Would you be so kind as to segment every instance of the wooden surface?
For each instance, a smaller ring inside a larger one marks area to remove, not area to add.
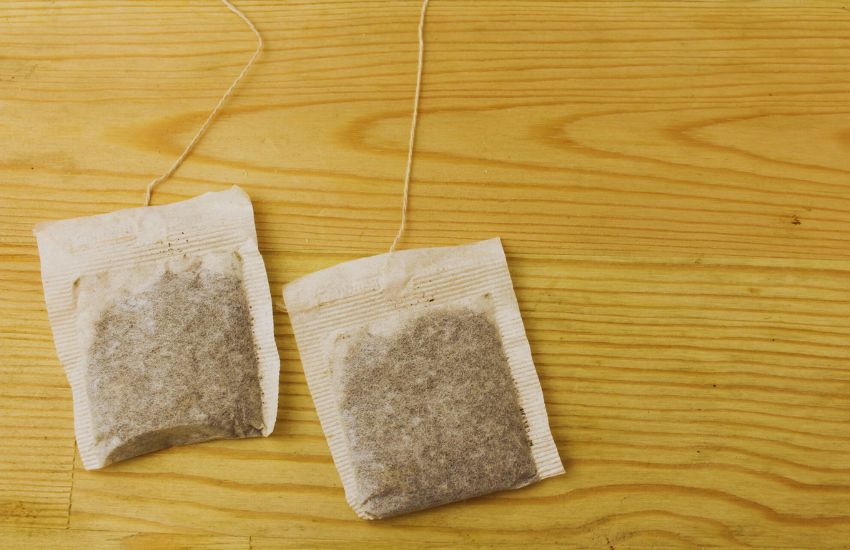
[[[566,475],[527,488],[381,522],[362,522],[348,509],[307,389],[287,316],[274,313],[282,364],[278,426],[269,439],[215,442],[159,452],[96,472],[83,471],[74,447],[70,391],[56,357],[45,311],[32,226],[38,221],[95,214],[141,204],[145,183],[166,169],[250,54],[254,38],[241,22],[215,0],[2,2],[0,10],[0,547],[115,547],[310,548],[347,540],[371,547],[492,545],[613,548],[712,547],[850,547],[850,347],[850,9],[842,2],[782,0],[759,2],[594,2],[433,0],[408,230],[401,247],[459,244],[499,235],[503,239]],[[415,71],[418,1],[335,2],[239,0],[267,40],[267,49],[221,117],[177,175],[154,193],[153,204],[172,202],[237,183],[253,197],[260,242],[276,301],[285,282],[338,262],[385,251],[396,229]]]

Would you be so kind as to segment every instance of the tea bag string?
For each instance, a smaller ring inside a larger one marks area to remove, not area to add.
[[[418,29],[418,37],[419,45],[417,75],[409,138],[407,158],[405,171],[400,226],[389,249],[385,270],[393,253],[394,253],[398,243],[402,236],[406,227],[410,183],[417,122],[419,106],[425,44],[424,43],[424,30],[426,11],[430,0],[423,0]]]
[[[263,50],[263,40],[258,30],[248,17],[228,0],[221,0],[226,7],[244,21],[247,26],[252,30],[257,40],[257,47],[245,66],[220,99],[189,143],[175,160],[167,171],[149,183],[145,192],[144,206],[149,206],[152,192],[154,187],[170,178],[179,168],[209,128],[227,101],[232,95],[235,89],[251,68]]]

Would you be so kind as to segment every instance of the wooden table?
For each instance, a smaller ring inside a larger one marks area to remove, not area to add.
[[[504,243],[566,474],[531,487],[386,521],[362,522],[348,508],[312,403],[286,314],[274,313],[282,365],[278,428],[269,439],[213,442],[160,452],[94,472],[83,471],[74,444],[70,391],[54,350],[43,299],[33,224],[141,205],[144,185],[171,163],[253,50],[253,35],[216,1],[112,1],[6,2],[0,5],[0,411],[0,547],[129,547],[304,548],[344,541],[375,547],[492,545],[615,548],[714,546],[845,548],[850,544],[850,155],[850,9],[840,1],[680,2],[433,1],[429,13],[420,123],[405,248],[466,243],[499,235]],[[330,2],[240,0],[268,43],[261,60],[178,175],[154,192],[156,205],[239,184],[254,200],[260,244],[277,304],[282,284],[318,269],[386,250],[396,230],[416,65],[418,1]]]

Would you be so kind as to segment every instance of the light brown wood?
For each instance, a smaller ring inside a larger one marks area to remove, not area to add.
[[[211,550],[247,550],[251,547],[249,537],[241,537],[214,535],[196,535],[165,533],[131,533],[115,531],[90,531],[78,529],[43,529],[9,528],[0,531],[0,542],[6,548],[50,548],[60,550],[76,550],[80,548],[100,548],[130,550],[163,550],[177,548],[191,548]]]
[[[7,2],[0,5],[0,377],[0,547],[322,547],[345,542],[371,547],[501,545],[619,548],[718,546],[840,548],[850,546],[850,243],[850,155],[850,13],[840,1],[678,2],[432,1],[426,30],[428,46],[407,233],[401,247],[459,244],[499,235],[503,239],[566,475],[527,488],[381,522],[362,522],[348,509],[307,389],[287,316],[274,314],[282,365],[278,428],[269,439],[216,442],[159,452],[96,472],[84,472],[74,449],[70,392],[54,352],[41,289],[34,223],[141,205],[145,184],[168,166],[252,52],[252,34],[216,1]],[[415,70],[418,2],[242,2],[238,4],[263,32],[268,48],[221,117],[175,177],[153,192],[156,205],[239,184],[254,200],[260,243],[277,303],[282,283],[338,262],[385,251],[396,232]]]

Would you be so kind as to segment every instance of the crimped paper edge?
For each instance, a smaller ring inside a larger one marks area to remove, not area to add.
[[[84,468],[88,470],[103,468],[106,464],[94,445],[89,401],[85,385],[86,367],[76,334],[76,312],[73,291],[74,280],[83,275],[162,261],[169,257],[185,253],[196,254],[218,251],[237,251],[241,256],[243,284],[251,313],[252,332],[257,353],[263,408],[263,436],[268,436],[274,429],[277,413],[280,362],[273,331],[273,317],[270,288],[263,260],[259,253],[251,201],[247,194],[236,185],[229,190],[204,194],[194,198],[167,205],[126,209],[99,215],[38,223],[33,229],[38,242],[45,299],[56,350],[72,390],[75,436]],[[82,242],[74,242],[70,236],[84,236]]]
[[[435,280],[430,274],[459,274],[458,278],[471,282],[476,275],[484,281],[480,285],[493,291],[495,317],[521,405],[526,417],[532,455],[539,476],[531,483],[565,473],[550,428],[544,400],[500,238],[495,238],[467,245],[397,251],[389,261],[386,254],[346,262],[306,276],[283,286],[283,296],[289,313],[309,388],[345,491],[347,502],[359,517],[370,520],[375,518],[362,508],[349,450],[335,401],[323,343],[333,333],[343,329],[339,326],[319,332],[334,319],[323,319],[333,307],[346,303],[338,317],[357,311],[363,317],[352,322],[352,326],[361,326],[383,318],[387,313],[369,315],[373,302],[385,300],[384,308],[389,313],[392,307],[440,307],[461,299],[475,299],[482,289],[471,286],[458,289],[438,302],[427,297],[429,290],[434,290]],[[321,324],[317,329],[310,329],[311,317]],[[334,281],[347,281],[344,285],[334,287]],[[416,305],[417,296],[427,301]],[[423,282],[417,285],[416,276]]]

